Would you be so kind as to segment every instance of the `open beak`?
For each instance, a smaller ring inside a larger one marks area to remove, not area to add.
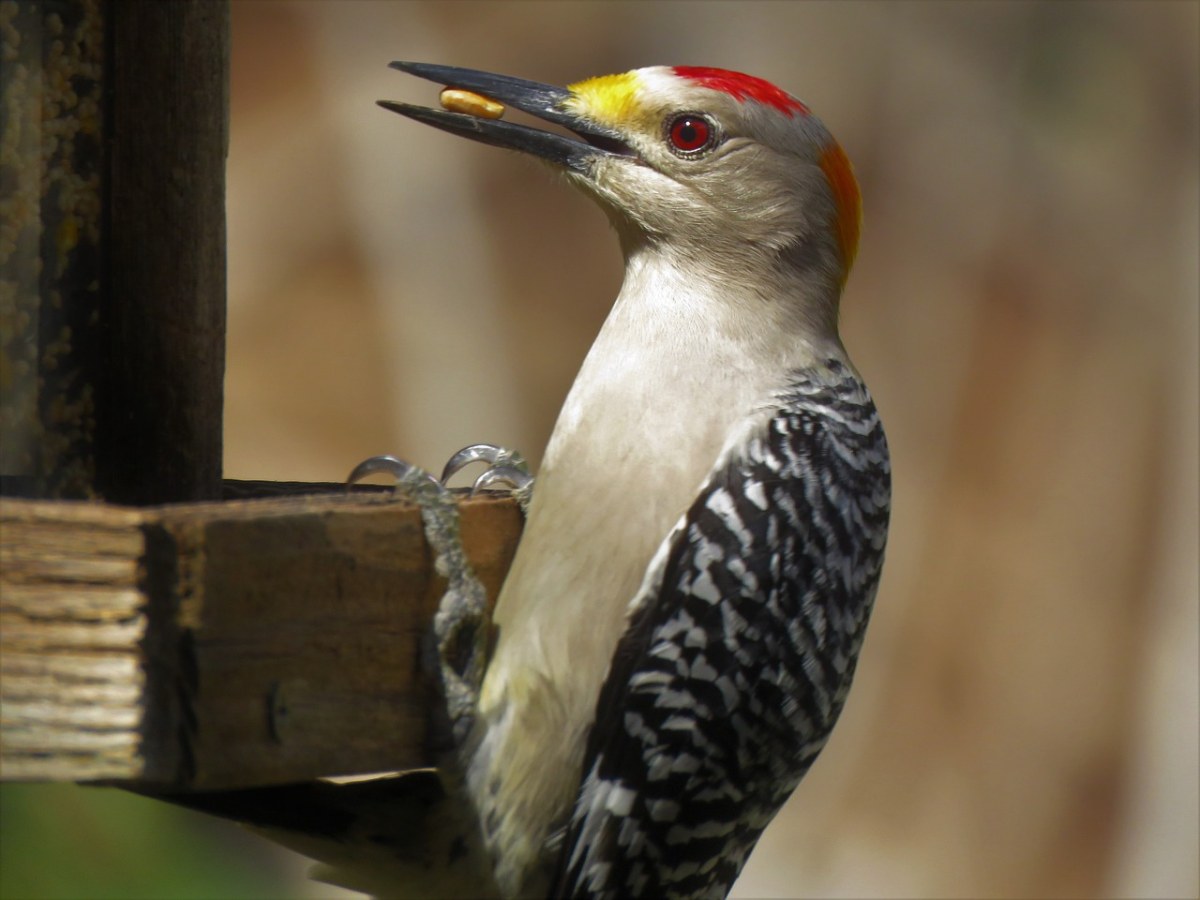
[[[517,78],[457,67],[397,61],[390,63],[390,67],[452,88],[470,91],[568,129],[578,138],[494,119],[391,101],[377,101],[381,107],[443,130],[485,143],[529,153],[576,172],[587,173],[597,158],[610,155],[628,156],[631,152],[617,133],[587,120],[570,111],[566,103],[572,96],[568,89]]]

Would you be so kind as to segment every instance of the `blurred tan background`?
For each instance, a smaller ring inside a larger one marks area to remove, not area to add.
[[[741,897],[1195,897],[1198,892],[1198,441],[1200,4],[1192,3],[414,3],[235,0],[229,199],[230,292],[226,435],[227,477],[338,481],[362,457],[388,451],[433,468],[462,444],[485,439],[524,449],[536,462],[565,392],[620,283],[621,259],[602,214],[534,162],[421,127],[374,107],[380,97],[436,105],[437,87],[386,69],[393,58],[464,65],[558,83],[654,63],[719,65],[767,77],[811,104],[855,159],[865,199],[864,243],[843,306],[843,336],[881,406],[893,450],[895,497],[889,560],[855,692],[826,752],[760,844],[735,892]],[[0,889],[5,897],[335,895],[299,878],[304,866],[227,826],[101,790],[5,787]],[[152,847],[162,865],[138,866]]]

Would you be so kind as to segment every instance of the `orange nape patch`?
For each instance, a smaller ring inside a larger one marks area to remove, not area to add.
[[[856,256],[860,232],[862,213],[860,190],[850,160],[840,145],[835,141],[829,144],[822,153],[819,162],[831,186],[837,211],[837,229],[844,265],[843,282],[848,275]]]

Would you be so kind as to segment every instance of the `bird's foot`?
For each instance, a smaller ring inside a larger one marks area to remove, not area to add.
[[[453,455],[444,467],[441,480],[443,484],[469,464],[479,461],[488,462],[488,468],[473,482],[472,493],[498,486],[506,486],[518,503],[523,514],[527,514],[535,479],[521,454],[488,443],[478,443],[463,448]]]
[[[455,748],[463,748],[473,723],[486,660],[490,619],[486,592],[467,558],[461,536],[459,513],[451,492],[430,473],[393,456],[376,456],[363,461],[349,475],[347,482],[352,484],[371,474],[390,474],[396,481],[396,492],[416,503],[420,509],[426,538],[432,550],[436,571],[448,581],[434,618],[433,637],[435,645],[427,654],[427,665],[439,677],[451,736]]]

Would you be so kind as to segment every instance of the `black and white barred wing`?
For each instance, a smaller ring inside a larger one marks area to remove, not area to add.
[[[747,445],[714,474],[655,558],[601,693],[583,770],[584,778],[564,843],[554,897],[725,897],[765,826],[795,787],[826,741],[848,692],[879,578],[887,529],[890,487],[886,442],[871,399],[855,376],[835,363],[820,381],[801,378]]]

